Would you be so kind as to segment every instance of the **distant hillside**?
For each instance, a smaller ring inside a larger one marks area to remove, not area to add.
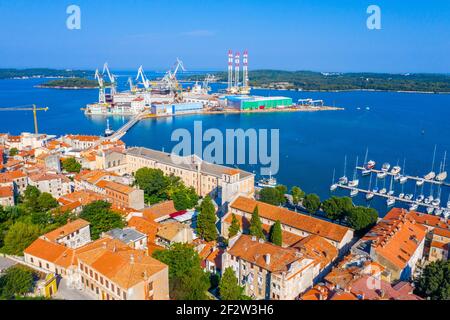
[[[65,79],[60,79],[49,81],[49,82],[38,85],[38,87],[49,88],[75,89],[92,88],[98,88],[98,83],[96,80],[92,80],[84,78],[63,78]]]
[[[432,92],[441,93],[450,93],[450,75],[442,74],[398,74],[376,73],[324,73],[308,71],[296,71],[266,70],[249,71],[250,85],[254,87],[319,91],[356,90],[408,91]],[[227,72],[220,72],[215,74],[219,81],[227,81]],[[194,76],[191,80],[199,80],[203,76]]]
[[[55,77],[83,77],[92,76],[95,74],[91,71],[83,70],[62,70],[43,68],[32,68],[30,69],[0,69],[0,79],[23,78],[28,78],[32,77],[36,78]]]

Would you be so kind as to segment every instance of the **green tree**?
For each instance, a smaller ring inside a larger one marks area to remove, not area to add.
[[[40,228],[33,224],[29,224],[22,222],[18,221],[11,226],[7,232],[4,241],[4,245],[2,251],[7,254],[16,255],[23,255],[23,251],[34,241],[40,236]]]
[[[281,189],[275,188],[266,187],[262,189],[261,189],[259,193],[259,200],[266,203],[278,206],[284,204],[286,201],[284,194],[279,190]]]
[[[12,157],[16,156],[18,153],[19,152],[17,148],[14,147],[10,149],[9,152],[9,156]]]
[[[419,277],[415,282],[416,286],[415,290],[417,294],[425,298],[429,298],[433,300],[450,300],[450,260],[445,261],[441,260],[430,263],[426,266],[422,273]]]
[[[274,244],[280,246],[282,246],[282,232],[281,223],[278,219],[272,227],[271,226],[270,237],[270,241]]]
[[[352,199],[348,197],[338,197],[334,196],[329,199],[325,200],[322,204],[322,208],[325,213],[329,219],[334,220],[341,220],[348,216],[350,212],[353,207]]]
[[[200,258],[198,254],[190,244],[175,243],[167,250],[158,250],[154,252],[152,256],[156,259],[168,265],[169,269],[169,274],[170,294],[171,298],[178,300],[194,299],[195,300],[202,300],[207,298],[206,293],[209,287],[209,276],[201,269],[200,262]]]
[[[29,211],[34,212],[40,211],[38,199],[41,194],[40,190],[36,187],[34,186],[28,185],[25,191],[24,192],[24,201],[23,201],[25,206]]]
[[[378,213],[375,209],[371,208],[362,207],[358,206],[360,207],[355,207],[351,209],[347,217],[347,221],[352,228],[359,232],[362,232],[374,225],[377,221],[378,217]]]
[[[228,230],[228,238],[231,238],[238,234],[238,233],[241,229],[240,223],[239,222],[235,214],[233,212],[232,217],[232,221],[230,226]]]
[[[319,196],[315,194],[310,194],[306,195],[303,201],[303,205],[307,211],[311,214],[315,214],[320,207],[320,203],[321,204]]]
[[[236,277],[232,268],[228,266],[225,270],[219,284],[219,293],[221,300],[242,300],[243,296],[244,288],[239,286],[237,277]]]
[[[0,296],[5,299],[11,299],[18,295],[23,295],[27,293],[32,291],[34,283],[34,275],[32,271],[28,268],[21,266],[14,266],[7,269],[5,273],[0,279]]]
[[[62,161],[62,168],[66,171],[70,173],[78,173],[80,172],[82,167],[81,165],[75,158],[71,157],[63,160]]]
[[[94,241],[99,238],[101,234],[115,228],[122,228],[125,226],[125,222],[121,215],[111,210],[111,203],[104,201],[95,201],[85,206],[80,214],[80,218],[84,219],[90,223],[91,236]]]
[[[195,191],[195,189],[191,187],[187,188],[183,186],[174,191],[171,197],[174,203],[175,208],[180,211],[193,208],[197,205],[199,198]]]
[[[135,175],[135,183],[140,189],[144,190],[145,198],[147,203],[153,204],[162,201],[166,200],[171,199],[172,194],[179,188],[183,186],[182,182],[180,178],[173,175],[169,176],[165,176],[163,171],[159,169],[154,169],[145,167],[140,169],[136,171]]]
[[[291,189],[291,193],[293,200],[294,205],[298,205],[301,199],[303,199],[305,196],[305,192],[302,190],[297,186],[293,186]]]
[[[45,212],[49,211],[49,210],[57,207],[58,205],[58,201],[50,194],[45,192],[40,194],[37,200],[39,209],[41,212]]]
[[[215,224],[217,218],[215,212],[215,208],[210,197],[206,196],[203,200],[201,204],[199,209],[199,213],[197,219],[197,232],[199,236],[207,241],[211,241],[216,240],[218,236],[218,232]]]
[[[265,239],[265,237],[262,226],[258,211],[258,206],[256,206],[253,211],[252,216],[250,223],[249,231],[250,235],[255,236],[261,239]]]

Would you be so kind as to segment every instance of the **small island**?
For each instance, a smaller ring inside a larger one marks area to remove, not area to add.
[[[84,78],[65,78],[63,79],[59,79],[50,81],[36,86],[36,87],[41,88],[64,89],[74,89],[72,90],[81,89],[93,89],[98,88],[98,83],[96,80],[92,80]]]

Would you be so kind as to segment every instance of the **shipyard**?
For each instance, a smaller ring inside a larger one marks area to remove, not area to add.
[[[341,110],[344,108],[325,106],[323,100],[316,100],[308,98],[295,101],[291,98],[280,96],[264,96],[250,95],[251,90],[249,82],[248,69],[248,51],[243,52],[243,67],[241,72],[240,63],[240,53],[233,54],[231,49],[228,54],[228,80],[226,89],[212,94],[210,84],[216,81],[213,75],[207,74],[203,81],[184,82],[187,88],[183,88],[183,82],[176,77],[186,70],[182,61],[177,58],[173,67],[160,79],[150,79],[146,76],[143,66],[139,67],[135,78],[129,77],[127,81],[130,89],[122,92],[117,91],[117,77],[110,71],[107,63],[104,64],[102,72],[97,69],[94,77],[98,82],[99,93],[98,102],[87,105],[83,110],[87,116],[96,116],[123,115],[128,116],[139,115],[141,119],[152,117],[164,117],[191,114],[212,114],[235,113],[264,112],[290,112],[301,111],[305,112]]]

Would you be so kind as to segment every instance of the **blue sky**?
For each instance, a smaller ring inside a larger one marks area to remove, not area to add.
[[[227,1],[223,0],[170,1],[140,0],[103,1],[61,0],[0,0],[0,67],[94,68],[108,61],[112,69],[133,69],[143,64],[147,70],[162,70],[172,65],[176,57],[180,57],[189,70],[220,70],[226,68],[226,55],[228,49],[249,51],[250,69],[268,68],[294,70],[335,71],[407,72],[450,72],[450,0],[423,1],[377,0],[319,0],[292,1],[244,0]],[[81,30],[67,30],[66,25],[66,7],[72,3],[81,7]],[[366,26],[367,15],[366,10],[371,3],[381,7],[381,30],[369,30]]]

